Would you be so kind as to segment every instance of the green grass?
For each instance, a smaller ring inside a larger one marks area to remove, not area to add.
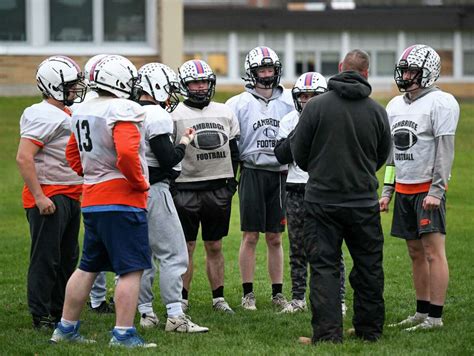
[[[448,194],[448,227],[447,248],[451,277],[444,317],[445,328],[437,331],[408,334],[400,330],[386,329],[379,343],[371,344],[347,338],[342,345],[319,345],[313,348],[300,346],[297,342],[298,336],[311,336],[310,313],[283,315],[276,314],[270,303],[271,288],[267,273],[265,244],[261,241],[258,246],[255,290],[259,310],[254,313],[243,312],[239,307],[241,291],[238,263],[238,252],[240,241],[238,206],[235,197],[230,233],[224,241],[226,264],[226,298],[237,313],[232,317],[211,312],[211,293],[205,272],[203,244],[199,242],[196,251],[194,280],[190,294],[191,309],[190,314],[195,321],[210,328],[210,333],[203,335],[182,335],[165,333],[163,328],[142,332],[145,339],[158,343],[158,350],[120,351],[114,349],[112,353],[123,353],[202,354],[267,354],[286,355],[315,353],[328,355],[339,354],[384,355],[474,355],[474,310],[469,298],[474,295],[472,261],[474,201],[473,187],[474,135],[474,102],[461,104],[462,113],[456,136],[456,157]],[[28,225],[21,204],[22,181],[15,166],[15,156],[19,138],[18,123],[21,113],[25,107],[39,100],[39,98],[0,98],[0,171],[1,175],[0,188],[1,199],[0,210],[0,354],[71,354],[112,354],[107,345],[110,330],[114,324],[114,316],[97,316],[85,310],[82,315],[82,333],[99,341],[95,346],[61,345],[52,346],[47,343],[50,333],[32,331],[26,300],[26,279],[29,251]],[[404,242],[388,235],[392,214],[383,214],[383,226],[386,234],[385,253],[385,294],[387,322],[392,322],[408,315],[414,311],[414,292],[412,287],[410,263]],[[290,296],[287,235],[284,239],[285,261],[285,294]],[[345,329],[351,327],[352,307],[352,290],[347,282],[348,315],[344,322]],[[155,301],[155,309],[162,320],[165,311],[158,297]],[[218,93],[217,101],[222,101],[231,93]],[[347,270],[350,270],[352,262],[346,251]],[[154,291],[159,296],[158,285]]]

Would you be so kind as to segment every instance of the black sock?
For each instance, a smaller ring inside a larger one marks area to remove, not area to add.
[[[428,301],[421,300],[417,300],[416,303],[417,303],[416,310],[419,313],[428,314],[430,311],[430,302]]]
[[[282,284],[272,284],[272,297],[273,297],[277,295],[275,294],[282,293]]]
[[[243,292],[244,296],[249,293],[253,292],[253,283],[244,283],[242,284],[243,290]]]
[[[223,297],[224,295],[224,286],[221,286],[212,291],[212,297],[215,298]]]
[[[182,291],[182,299],[188,300],[188,290],[186,290],[183,286]]]
[[[429,307],[429,317],[437,318],[441,318],[443,309],[443,305],[439,306],[439,305],[430,304]]]

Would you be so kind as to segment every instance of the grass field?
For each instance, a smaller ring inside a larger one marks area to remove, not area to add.
[[[447,250],[451,276],[444,316],[445,328],[435,331],[409,334],[401,330],[386,329],[380,342],[372,344],[349,338],[341,345],[300,346],[297,341],[298,336],[311,336],[310,313],[283,315],[276,314],[270,302],[271,287],[267,274],[265,244],[259,243],[255,283],[258,311],[250,313],[239,308],[241,289],[237,257],[240,241],[238,206],[235,196],[230,234],[224,241],[226,264],[225,297],[236,312],[233,317],[212,312],[210,288],[205,274],[203,244],[197,243],[194,279],[190,296],[191,309],[189,313],[195,321],[210,328],[210,333],[202,335],[183,335],[164,333],[164,327],[142,332],[146,340],[158,343],[158,350],[109,350],[107,345],[114,322],[113,316],[99,316],[83,310],[81,333],[97,340],[97,345],[49,345],[47,341],[51,334],[32,330],[26,300],[26,279],[29,251],[28,225],[21,204],[22,181],[16,168],[15,156],[19,138],[18,121],[24,108],[39,100],[39,98],[0,98],[0,178],[0,252],[0,354],[11,355],[15,354],[34,355],[65,354],[71,355],[90,354],[132,353],[193,354],[209,355],[266,354],[286,355],[314,353],[320,355],[348,354],[377,355],[474,355],[474,309],[469,298],[474,295],[472,260],[474,225],[473,163],[474,159],[474,103],[461,102],[462,112],[456,139],[456,156],[447,200],[448,212]],[[386,319],[389,324],[414,312],[414,293],[411,280],[411,269],[404,242],[388,235],[392,215],[383,214],[383,224],[386,237],[385,250],[385,285]],[[284,291],[290,297],[287,237],[285,233],[285,278]],[[345,329],[351,327],[352,307],[352,290],[347,282],[348,314],[344,322]],[[154,306],[159,316],[164,316],[165,310],[158,297]],[[346,252],[346,265],[348,272],[351,267],[350,258]],[[219,94],[218,101],[223,100],[227,94]],[[154,290],[159,296],[158,285]]]

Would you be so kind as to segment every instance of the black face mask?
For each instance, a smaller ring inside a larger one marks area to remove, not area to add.
[[[395,67],[394,76],[395,81],[397,86],[401,92],[407,92],[415,90],[421,87],[421,81],[423,78],[423,70],[417,66],[408,66],[404,64],[400,64]],[[403,79],[403,75],[407,72],[417,72],[411,79]],[[418,85],[412,89],[408,90],[408,89],[415,84]]]
[[[67,106],[71,106],[75,103],[81,103],[84,99],[87,92],[87,86],[82,80],[78,80],[78,81],[66,83],[63,87],[63,104]],[[70,94],[74,94],[72,99],[68,98],[72,95]]]

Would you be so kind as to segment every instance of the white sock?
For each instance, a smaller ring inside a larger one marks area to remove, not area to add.
[[[78,324],[78,320],[74,321],[67,320],[63,318],[61,318],[61,325],[66,328],[74,327]]]
[[[140,314],[140,315],[147,314],[147,315],[150,314],[154,313],[153,308],[151,301],[150,303],[145,303],[138,305],[138,310]]]
[[[182,308],[181,302],[175,302],[166,305],[167,313],[168,317],[170,318],[174,318],[184,314]]]
[[[133,327],[125,326],[116,326],[115,325],[114,330],[116,330],[119,335],[123,335],[128,331],[126,330],[133,329]]]
[[[104,303],[105,299],[101,300],[92,300],[91,298],[91,306],[92,308],[96,308],[100,306],[102,303],[103,301]]]

